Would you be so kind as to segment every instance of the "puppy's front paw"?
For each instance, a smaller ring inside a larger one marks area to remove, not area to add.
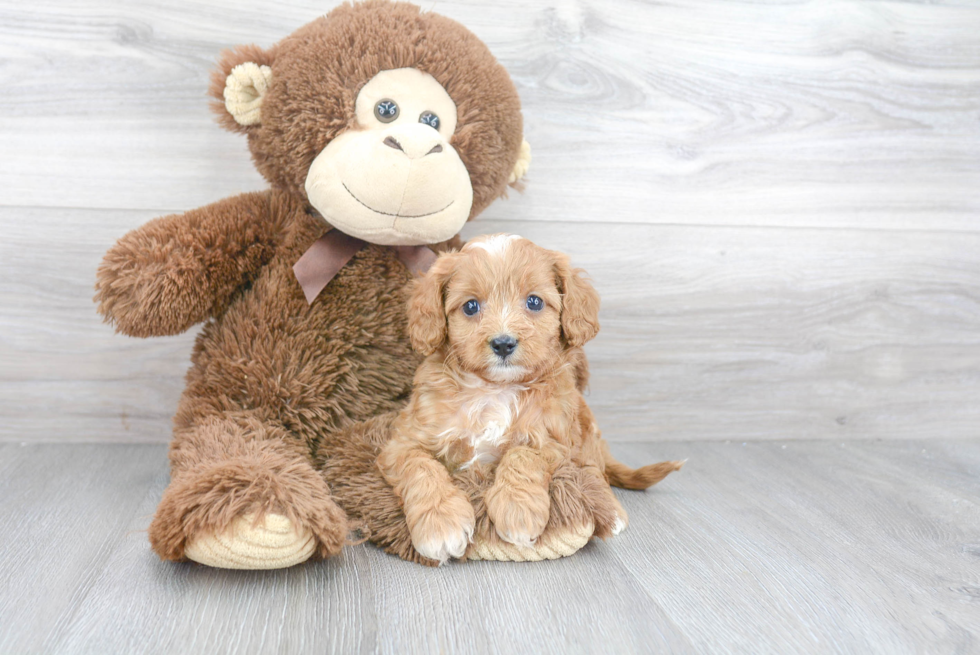
[[[456,558],[462,557],[472,539],[475,526],[475,515],[474,510],[468,499],[461,493],[446,498],[415,516],[411,522],[410,529],[413,545],[418,552],[425,557],[444,563],[451,557]]]
[[[546,488],[533,486],[518,488],[505,485],[495,485],[486,496],[487,513],[501,539],[520,547],[530,548],[545,529],[550,515],[550,498]]]

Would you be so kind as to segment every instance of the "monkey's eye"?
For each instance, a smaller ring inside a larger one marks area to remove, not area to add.
[[[530,295],[526,301],[526,307],[531,311],[536,312],[540,311],[544,308],[544,304],[543,300],[539,297],[535,295]]]
[[[437,130],[439,129],[440,121],[439,117],[435,114],[431,112],[427,111],[420,114],[419,122],[428,125]]]
[[[476,300],[469,300],[462,306],[462,310],[464,314],[468,316],[472,316],[478,313],[480,309],[480,303]]]
[[[399,111],[397,104],[392,100],[388,99],[384,99],[379,101],[375,107],[375,115],[378,120],[383,123],[389,123],[393,121],[397,118]]]

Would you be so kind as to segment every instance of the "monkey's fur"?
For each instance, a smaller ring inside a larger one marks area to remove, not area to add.
[[[182,560],[189,539],[226,531],[236,517],[278,512],[314,534],[316,558],[336,554],[346,543],[351,526],[400,557],[421,561],[411,544],[398,501],[377,470],[375,458],[394,410],[404,405],[419,360],[406,337],[405,288],[411,276],[391,248],[369,244],[348,263],[309,306],[291,268],[315,240],[332,228],[310,207],[303,184],[312,160],[335,136],[355,127],[354,100],[360,87],[380,71],[412,66],[430,74],[448,91],[458,109],[459,122],[451,141],[468,171],[473,189],[472,218],[505,192],[521,146],[522,124],[518,95],[508,75],[476,37],[457,23],[407,4],[374,1],[339,7],[265,51],[251,45],[223,53],[210,90],[221,125],[246,134],[255,165],[272,186],[268,191],[238,195],[186,213],[156,219],[124,236],[106,255],[97,273],[96,299],[101,313],[120,333],[141,337],[176,334],[205,321],[194,348],[187,383],[176,413],[170,454],[171,478],[149,530],[152,547],[163,560]],[[247,127],[237,123],[220,102],[226,78],[235,66],[247,61],[273,67],[273,82],[262,105],[262,124]],[[574,469],[555,476],[551,531],[582,524],[609,508],[595,507]],[[477,470],[461,482],[477,500],[488,483]],[[482,519],[477,538],[496,540],[494,530]]]

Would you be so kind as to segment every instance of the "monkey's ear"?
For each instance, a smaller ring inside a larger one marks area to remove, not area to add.
[[[572,269],[567,256],[561,253],[555,253],[554,268],[559,291],[562,295],[562,305],[560,318],[562,335],[569,346],[580,347],[593,338],[599,331],[598,313],[600,302],[598,293],[585,277],[582,269]]]
[[[531,149],[529,144],[526,140],[522,140],[518,159],[507,183],[513,185],[517,184],[524,176],[528,171],[531,161]]]
[[[216,100],[211,105],[223,127],[232,131],[247,132],[249,128],[261,124],[261,106],[272,80],[271,66],[275,54],[252,45],[227,50],[222,53],[216,68],[212,73],[209,93]]]
[[[414,349],[423,356],[428,356],[440,348],[447,340],[447,318],[445,312],[445,288],[453,274],[458,257],[454,252],[442,254],[423,277],[415,281],[408,307],[408,333]]]

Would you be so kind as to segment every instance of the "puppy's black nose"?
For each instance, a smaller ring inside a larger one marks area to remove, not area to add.
[[[513,337],[509,335],[503,335],[494,338],[490,343],[492,350],[502,359],[510,355],[516,348],[518,344],[517,340]]]

